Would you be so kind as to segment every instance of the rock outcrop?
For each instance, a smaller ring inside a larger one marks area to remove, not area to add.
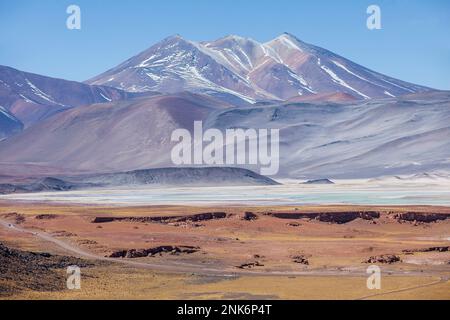
[[[397,213],[393,215],[393,218],[400,222],[404,221],[411,222],[419,222],[428,223],[440,221],[448,219],[450,219],[450,214],[440,213],[428,213],[410,212],[407,212],[403,213]]]
[[[136,258],[154,256],[158,254],[164,254],[162,253],[174,255],[197,253],[200,249],[199,247],[189,246],[173,246],[167,245],[169,246],[160,246],[152,248],[146,249],[136,249],[122,250],[116,251],[109,255],[110,258]]]
[[[40,214],[35,216],[35,219],[42,220],[49,220],[56,219],[58,216],[54,214]]]
[[[226,218],[227,214],[224,212],[209,212],[207,213],[203,213],[191,215],[179,216],[158,216],[126,217],[96,217],[90,222],[95,223],[99,223],[122,222],[132,222],[147,223],[152,222],[168,224],[168,223],[187,222],[195,222]]]
[[[308,219],[312,220],[314,219],[323,222],[333,223],[340,224],[344,224],[350,222],[359,218],[365,220],[372,220],[380,218],[380,213],[373,211],[365,211],[361,212],[333,212],[311,213],[270,213],[271,216],[282,219]]]
[[[450,251],[450,246],[443,246],[441,247],[434,247],[415,249],[406,249],[401,252],[405,253],[412,253],[431,252],[446,252]]]
[[[259,219],[257,218],[259,217],[255,214],[251,212],[245,212],[243,217],[242,219],[247,221],[251,221]]]
[[[306,256],[304,255],[297,255],[292,257],[292,261],[295,263],[306,265],[309,265],[309,262]]]
[[[245,263],[238,266],[236,266],[236,268],[243,269],[251,269],[251,268],[264,266],[264,264],[262,264],[258,261],[254,261],[256,262]]]
[[[385,255],[373,256],[362,262],[365,263],[373,263],[392,264],[397,262],[401,262],[401,260],[399,256],[391,254],[387,254]]]
[[[20,224],[26,221],[25,215],[15,212],[9,212],[11,213],[6,213],[2,215],[1,216],[6,219],[13,219],[16,224]]]

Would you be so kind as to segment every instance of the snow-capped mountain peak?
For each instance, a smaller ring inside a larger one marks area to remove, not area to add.
[[[268,42],[261,43],[251,38],[231,35],[212,41],[196,42],[185,39],[179,35],[170,36],[134,57],[87,82],[91,84],[102,84],[133,92],[158,91],[170,93],[184,91],[200,92],[216,95],[227,95],[251,102],[258,100],[286,100],[301,96],[342,93],[352,96],[356,99],[389,98],[411,93],[429,91],[430,89],[388,77],[368,69],[325,49],[306,43],[289,33],[285,33]]]
[[[279,36],[273,40],[267,43],[267,45],[271,47],[278,44],[279,45],[283,46],[285,50],[296,50],[302,52],[304,52],[304,43],[299,40],[294,36],[288,33],[283,33],[283,34]]]

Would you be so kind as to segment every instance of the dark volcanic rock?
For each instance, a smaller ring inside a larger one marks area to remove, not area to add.
[[[426,213],[410,212],[407,212],[403,213],[398,213],[394,215],[394,219],[399,220],[397,221],[418,222],[428,223],[450,219],[450,214],[440,213]]]
[[[323,222],[342,224],[350,222],[358,218],[362,218],[362,214],[355,212],[349,212],[347,213],[320,213],[316,218],[316,220]]]
[[[373,211],[366,211],[362,212],[333,212],[311,213],[271,213],[270,215],[277,218],[284,219],[315,219],[322,222],[335,223],[340,224],[344,224],[352,221],[356,219],[360,218],[364,220],[371,220],[380,218],[380,213]]]
[[[287,223],[287,226],[294,227],[298,227],[302,225],[296,222],[290,222],[292,223]]]
[[[168,216],[146,217],[96,217],[90,222],[95,223],[99,223],[122,222],[136,222],[143,223],[154,222],[168,224],[166,223],[189,222],[194,222],[210,220],[217,219],[222,219],[227,217],[227,214],[224,212],[211,212],[207,213],[203,213],[191,215],[183,216]]]
[[[93,223],[108,223],[116,221],[124,221],[125,218],[106,217],[96,217],[90,222]]]
[[[36,214],[35,219],[42,220],[47,220],[56,219],[58,216],[54,214],[39,214],[41,215],[37,215]]]
[[[245,212],[243,218],[241,219],[248,221],[252,221],[258,219],[257,215],[251,212]]]
[[[16,224],[20,224],[24,222],[25,220],[25,216],[22,214],[14,212],[10,212],[12,213],[7,213],[2,215],[3,218],[10,219],[14,219],[14,220]]]
[[[209,220],[226,218],[226,216],[227,216],[225,212],[214,212],[210,213],[202,213],[189,216],[184,216],[175,218],[176,222],[189,221],[193,221],[193,222]]]
[[[399,256],[394,255],[390,254],[385,254],[387,255],[373,256],[362,262],[365,263],[375,263],[392,264],[397,262],[401,262],[401,260]]]
[[[443,246],[441,247],[434,247],[415,249],[406,249],[401,252],[407,253],[432,252],[446,252],[450,251],[450,246]]]
[[[250,269],[254,267],[260,267],[265,265],[263,264],[262,264],[258,261],[254,261],[256,262],[246,263],[242,264],[238,266],[236,266],[236,268],[243,269]]]
[[[302,255],[297,255],[299,256],[293,256],[292,258],[294,263],[302,264],[307,265],[309,265],[309,262],[306,256]]]
[[[199,251],[200,249],[199,247],[189,246],[159,246],[154,248],[144,249],[140,249],[120,250],[112,253],[108,256],[111,258],[136,258],[152,256],[159,254],[165,253],[173,255],[184,254],[189,254],[194,253]]]

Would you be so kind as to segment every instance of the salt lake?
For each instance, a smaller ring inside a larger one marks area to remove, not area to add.
[[[450,205],[450,184],[446,181],[442,182],[428,181],[402,182],[378,181],[374,182],[358,180],[337,181],[335,185],[310,185],[302,184],[296,181],[282,181],[284,185],[272,186],[206,187],[156,187],[148,186],[82,190],[59,192],[48,192],[4,195],[0,196],[0,200],[27,202],[41,202],[103,205],[121,205],[132,206],[155,205],[285,205],[338,204],[375,205]]]

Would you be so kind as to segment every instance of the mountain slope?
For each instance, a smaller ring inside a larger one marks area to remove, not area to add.
[[[98,85],[106,85],[134,92],[150,91],[175,92],[187,90],[197,92],[220,92],[237,96],[248,101],[261,100],[286,100],[301,96],[341,93],[351,95],[356,99],[387,98],[432,90],[425,87],[412,84],[385,76],[361,66],[329,51],[301,41],[289,34],[284,34],[266,43],[260,43],[254,40],[237,36],[230,36],[210,42],[195,42],[186,40],[179,36],[170,37],[166,39],[110,70],[86,82]]]
[[[10,136],[19,132],[23,129],[23,124],[9,112],[1,106],[0,107],[0,141]]]
[[[59,112],[73,107],[95,103],[114,101],[126,98],[129,94],[118,89],[101,86],[92,86],[82,83],[52,78],[35,74],[24,72],[8,67],[0,66],[0,105],[6,109],[27,126],[47,118]]]
[[[142,185],[187,186],[232,186],[255,185],[277,185],[278,183],[271,179],[246,169],[227,167],[214,167],[192,168],[187,167],[185,168],[166,168],[148,169],[125,172],[104,174],[89,176],[81,176],[72,178],[83,183],[101,186],[131,186]]]
[[[129,100],[83,106],[65,111],[31,127],[23,132],[0,143],[0,163],[27,164],[64,168],[69,172],[112,172],[166,166],[171,166],[170,153],[173,144],[170,140],[172,131],[179,128],[184,128],[192,131],[194,120],[204,120],[213,111],[232,107],[233,106],[207,96],[187,93],[136,98]]]
[[[383,75],[368,69],[325,49],[306,43],[289,34],[285,33],[277,38],[265,44],[275,52],[282,63],[290,68],[295,74],[300,75],[305,82],[318,93],[340,92],[349,94],[360,99],[364,99],[394,97],[417,92],[421,92],[431,90],[428,88],[412,84]]]
[[[437,171],[450,172],[450,92],[436,93],[416,94],[398,99],[386,99],[347,104],[325,103],[289,103],[271,106],[248,108],[243,113],[241,109],[226,110],[212,115],[208,120],[208,127],[223,129],[239,125],[244,128],[280,128],[280,176],[306,178],[366,178],[386,175],[419,173]],[[248,167],[254,171],[258,168]]]
[[[276,181],[246,169],[227,167],[204,167],[202,168],[187,167],[183,168],[169,168],[147,169],[124,172],[110,173],[90,175],[80,175],[68,177],[62,176],[58,178],[48,177],[42,178],[30,177],[24,181],[5,183],[0,183],[0,194],[39,192],[56,191],[64,191],[93,188],[106,188],[123,186],[130,187],[149,185],[154,186],[175,186],[179,187],[184,186],[235,186],[278,185]]]
[[[91,84],[103,84],[132,92],[155,91],[172,93],[183,91],[199,92],[218,91],[231,94],[249,100],[253,98],[264,98],[256,93],[247,80],[232,72],[213,58],[204,47],[197,43],[185,40],[179,36],[174,36],[165,39],[154,46],[101,75],[88,81]]]
[[[64,174],[82,172],[116,172],[151,168],[172,167],[171,150],[175,144],[169,140],[174,129],[185,128],[192,132],[194,120],[203,120],[204,129],[217,128],[223,132],[228,128],[280,128],[280,177],[307,178],[365,178],[399,174],[412,174],[439,171],[450,172],[450,92],[440,92],[413,95],[397,98],[348,103],[300,102],[238,108],[206,96],[188,93],[156,96],[76,108],[63,112],[0,143],[0,175],[4,167],[11,173],[11,164],[25,167],[30,164],[47,168],[59,168]],[[259,173],[259,166],[241,166]],[[47,175],[52,173],[46,169]]]

